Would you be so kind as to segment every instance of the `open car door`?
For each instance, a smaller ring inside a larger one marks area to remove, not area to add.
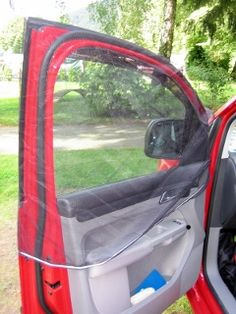
[[[74,27],[36,19],[29,19],[26,27],[20,125],[20,199],[18,239],[23,313],[78,313],[83,314],[148,313],[160,313],[192,287],[199,275],[204,237],[203,221],[204,203],[204,193],[208,178],[208,118],[204,108],[185,78],[165,59],[128,42],[90,31]],[[165,170],[160,168],[158,159],[172,160],[173,168]]]

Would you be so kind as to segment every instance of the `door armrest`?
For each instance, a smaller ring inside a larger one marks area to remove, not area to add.
[[[121,268],[127,267],[129,265],[137,261],[151,253],[156,246],[161,245],[167,245],[171,243],[181,236],[186,232],[186,221],[179,219],[172,219],[164,221],[153,227],[150,231],[134,244],[128,248],[123,252],[119,255],[112,259],[100,265],[94,266],[89,269],[89,277],[92,278],[98,277]],[[103,251],[103,248],[99,248],[90,252],[87,258],[92,258],[93,254],[99,255],[99,250]]]

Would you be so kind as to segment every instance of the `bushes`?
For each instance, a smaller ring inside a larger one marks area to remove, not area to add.
[[[81,60],[76,60],[70,57],[66,59],[64,63],[61,67],[58,75],[58,79],[62,81],[75,82],[77,82],[79,77],[79,73],[81,72],[83,68],[83,62],[82,64]]]
[[[161,117],[166,116],[169,112],[174,117],[180,112],[180,108],[179,100],[169,90],[164,88],[158,80],[156,84],[150,77],[141,74],[132,67],[118,66],[114,66],[110,64],[87,61],[84,61],[84,71],[74,68],[67,72],[62,68],[59,73],[59,79],[67,77],[67,80],[78,82],[76,89],[79,90],[80,97],[77,97],[79,104],[83,103],[86,108],[88,115],[91,117],[113,118],[122,117],[136,119],[143,119],[160,116]],[[172,87],[171,83],[166,81],[166,85]]]
[[[215,54],[208,49],[204,49],[203,47],[196,45],[189,52],[187,58],[187,66],[186,68],[189,79],[193,81],[194,86],[199,92],[200,86],[199,82],[205,83],[207,85],[207,89],[210,91],[210,95],[207,97],[211,99],[210,104],[211,107],[214,107],[217,101],[225,101],[224,97],[222,97],[226,88],[228,88],[228,84],[231,80],[230,72],[229,74],[230,55],[226,53],[218,54],[220,53],[215,53]]]
[[[206,64],[207,60],[207,55],[205,51],[202,46],[195,45],[189,52],[187,58],[187,65],[190,66],[197,66],[201,65]]]
[[[12,81],[13,77],[13,74],[11,69],[6,65],[1,65],[0,68],[0,80],[4,81],[8,80],[6,81]]]
[[[205,48],[205,50],[202,46],[196,45],[192,48],[191,48],[188,54],[187,59],[187,65],[190,66],[194,66],[203,65],[206,67],[222,68],[228,71],[230,66],[230,54],[227,52],[221,52],[212,50],[212,48]]]
[[[192,80],[203,81],[207,82],[208,85],[211,92],[217,95],[221,93],[227,83],[229,83],[230,79],[229,73],[223,68],[221,67],[208,66],[200,65],[194,65],[192,66],[188,66],[187,71],[188,77]]]
[[[69,69],[65,69],[61,68],[59,74],[58,79],[62,81],[75,82],[79,81],[78,80],[79,73],[78,75],[79,69],[71,67]]]

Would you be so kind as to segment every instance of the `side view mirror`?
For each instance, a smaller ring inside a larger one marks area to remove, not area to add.
[[[181,159],[184,146],[183,136],[184,132],[184,120],[162,119],[157,119],[151,121],[147,128],[145,136],[145,147],[144,151],[147,156],[152,158],[163,159]]]

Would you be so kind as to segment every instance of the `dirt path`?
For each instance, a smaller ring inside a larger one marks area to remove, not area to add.
[[[18,152],[18,128],[14,127],[0,127],[0,154],[17,154]]]
[[[54,129],[54,147],[58,149],[69,150],[100,148],[110,148],[143,147],[144,143],[145,125],[131,125],[123,124],[117,125],[107,124],[91,125],[72,126],[56,126]],[[18,128],[14,127],[0,127],[0,154],[18,154]]]
[[[15,314],[20,313],[20,290],[19,286],[18,263],[18,257],[16,245],[17,240],[16,238],[17,234],[16,229],[16,214],[14,221],[8,221],[4,223],[0,224],[0,248],[1,246],[0,255],[0,314]]]

